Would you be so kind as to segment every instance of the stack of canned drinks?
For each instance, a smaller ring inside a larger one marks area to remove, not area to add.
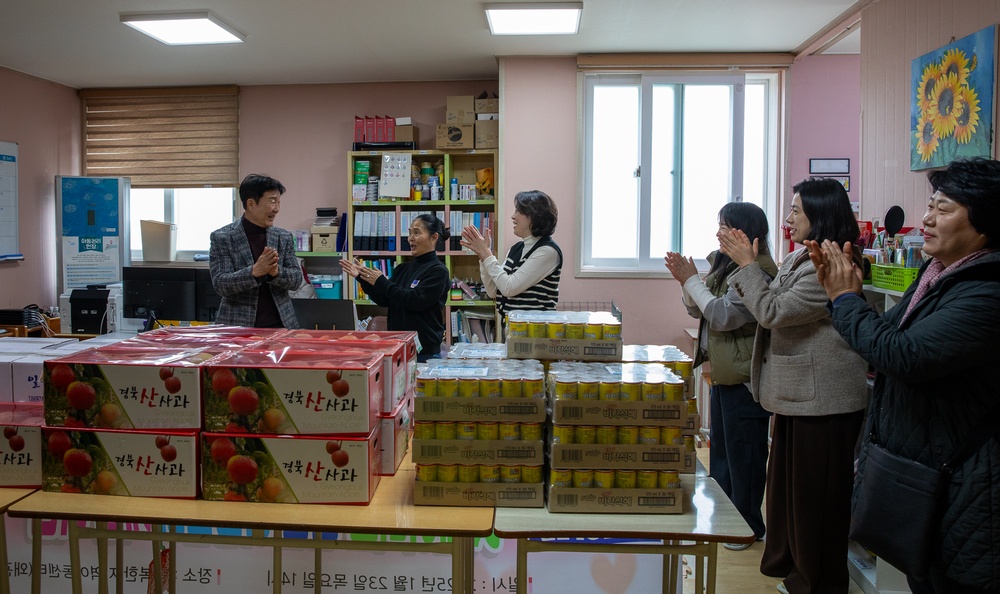
[[[544,370],[538,360],[432,360],[417,371],[414,393],[418,400],[414,416],[414,455],[418,481],[472,483],[543,483],[543,468],[545,403]],[[435,409],[431,404],[442,404],[437,409],[456,408],[466,412],[443,419],[423,412]],[[462,399],[459,407],[444,406],[439,399]],[[465,457],[457,460],[447,452],[457,450]],[[517,413],[520,409],[527,411],[520,420]],[[520,406],[517,401],[533,406]]]
[[[617,341],[622,340],[621,322],[609,312],[542,311],[518,310],[509,313],[507,337],[563,339]]]

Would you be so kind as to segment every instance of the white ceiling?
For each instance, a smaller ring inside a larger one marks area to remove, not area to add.
[[[830,28],[858,9],[856,0],[585,0],[579,36],[491,37],[481,1],[467,0],[1,0],[0,5],[0,65],[75,88],[236,84],[241,85],[485,79],[497,77],[497,55],[573,55],[584,53],[673,52],[773,52],[814,51],[819,33],[831,39],[844,28]],[[168,47],[118,22],[121,12],[209,9],[248,37],[246,43],[233,45]],[[859,53],[858,36],[855,31],[824,53]]]

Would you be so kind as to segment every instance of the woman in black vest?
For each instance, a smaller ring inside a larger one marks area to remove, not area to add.
[[[548,195],[538,190],[518,192],[515,198],[515,209],[511,217],[514,235],[522,239],[511,247],[505,262],[501,265],[491,251],[492,233],[489,228],[485,230],[485,236],[474,226],[465,226],[462,235],[461,245],[470,249],[479,257],[481,277],[488,295],[496,300],[505,326],[507,313],[513,310],[554,310],[558,301],[558,291],[562,262],[562,252],[551,237],[556,227],[558,215],[557,207]]]

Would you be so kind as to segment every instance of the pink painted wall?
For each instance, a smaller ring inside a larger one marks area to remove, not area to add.
[[[832,55],[828,56],[806,56],[796,59],[789,71],[787,177],[788,187],[809,177],[809,158],[850,158],[850,188],[848,195],[854,203],[863,197],[861,179],[862,168],[860,151],[861,143],[861,59],[859,55]],[[791,198],[790,190],[786,188],[787,200]],[[787,212],[787,203],[781,211]]]
[[[685,328],[697,326],[681,305],[679,283],[666,278],[576,278],[579,253],[578,237],[583,224],[579,218],[581,199],[581,157],[578,147],[577,73],[575,57],[556,58],[506,57],[501,60],[501,149],[503,157],[501,190],[507,202],[519,190],[536,188],[546,191],[556,201],[561,218],[554,237],[565,255],[560,291],[560,301],[613,301],[623,310],[623,340],[630,344],[672,344],[689,351],[691,341],[684,333]],[[513,239],[509,227],[500,242],[502,253],[508,248]],[[501,221],[510,214],[509,204],[504,203]]]
[[[81,175],[80,103],[74,89],[0,67],[0,140],[18,143],[19,242],[25,260],[17,262],[0,262],[0,308],[19,308],[32,303],[45,307],[58,304],[57,291],[55,208],[55,175]]]
[[[435,149],[436,124],[445,122],[446,97],[452,95],[477,95],[485,90],[495,93],[498,89],[497,80],[477,81],[377,84],[336,84],[242,87],[240,97],[240,174],[264,173],[280,179],[287,188],[276,224],[287,229],[309,229],[318,206],[336,206],[342,214],[347,208],[349,184],[346,153],[352,148],[355,115],[410,116],[419,129],[420,149]]]

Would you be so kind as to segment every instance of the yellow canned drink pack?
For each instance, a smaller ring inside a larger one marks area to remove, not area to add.
[[[437,480],[441,482],[458,482],[458,464],[437,464]]]
[[[588,469],[574,469],[572,472],[572,486],[576,488],[590,488],[593,486],[594,470]]]
[[[573,474],[572,470],[566,470],[552,469],[550,472],[550,481],[552,486],[561,487],[572,487],[572,478]]]
[[[497,377],[485,377],[479,381],[479,394],[481,398],[497,398],[501,397],[500,379]]]
[[[604,380],[602,380],[599,385],[599,400],[614,401],[620,399],[620,382]]]
[[[458,396],[464,398],[478,398],[480,395],[480,380],[476,378],[462,378],[458,380]]]
[[[557,400],[562,400],[577,399],[578,395],[578,388],[576,380],[569,380],[557,379],[554,386],[554,395]]]
[[[579,444],[594,444],[596,441],[596,427],[592,425],[577,425],[574,430],[574,443]]]
[[[416,479],[419,481],[433,482],[438,480],[438,464],[418,464],[416,466]]]
[[[642,385],[640,382],[628,381],[622,381],[620,385],[621,390],[620,393],[620,400],[627,401],[637,402],[642,400]]]
[[[418,375],[415,380],[414,391],[415,396],[420,397],[426,396],[429,397],[433,397],[437,395],[437,379],[433,377]]]
[[[607,340],[622,340],[621,329],[621,323],[605,323],[601,325],[602,327],[602,339]]]
[[[658,445],[660,438],[660,428],[655,426],[643,426],[639,428],[638,443],[646,445]]]
[[[520,398],[522,395],[522,381],[520,377],[504,377],[501,382],[501,397],[506,398]]]
[[[681,488],[681,483],[679,471],[661,470],[658,472],[657,485],[660,488]]]
[[[476,438],[479,440],[495,440],[499,439],[499,424],[496,422],[483,422],[481,421],[476,423]]]
[[[598,488],[606,488],[604,489],[614,488],[615,484],[615,470],[611,469],[599,469],[594,470],[593,479],[593,487]]]
[[[577,397],[581,400],[600,400],[600,383],[596,381],[586,380],[582,380],[578,382],[578,392]]]
[[[520,424],[516,422],[499,422],[498,427],[499,439],[504,440],[520,440],[521,438]]]
[[[570,425],[553,425],[552,440],[554,444],[570,444],[574,443],[574,426]]]
[[[603,326],[599,323],[586,323],[584,326],[584,334],[583,338],[589,340],[599,340],[603,338]]]
[[[662,427],[660,430],[660,443],[663,445],[684,445],[682,429],[677,427]]]
[[[458,378],[438,378],[436,384],[437,384],[436,395],[440,397],[458,397]]]
[[[635,445],[639,443],[639,426],[618,426],[617,443],[621,445]]]
[[[598,426],[596,430],[596,443],[604,445],[613,445],[618,443],[618,426],[606,425],[604,426]]]
[[[546,338],[547,336],[546,322],[536,322],[532,321],[527,323],[527,336],[530,338]]]
[[[528,323],[524,321],[510,321],[508,324],[508,336],[513,337],[528,337]]]
[[[449,422],[446,421],[442,422],[435,422],[435,439],[457,439],[457,426],[455,422]]]
[[[545,381],[543,376],[539,375],[534,375],[523,378],[521,384],[521,396],[527,398],[544,398],[545,394]]]
[[[546,325],[546,337],[550,339],[561,339],[565,338],[566,324],[559,322],[548,322]]]
[[[521,475],[521,483],[541,483],[543,479],[543,470],[541,465],[522,465],[520,469]]]
[[[585,323],[565,323],[565,338],[567,339],[580,340],[584,338],[584,333]]]
[[[434,421],[416,421],[413,426],[414,439],[436,439],[436,426]]]
[[[658,480],[658,470],[638,470],[636,473],[636,488],[651,489],[656,488]]]
[[[636,488],[636,470],[628,470],[620,469],[615,471],[615,488]]]
[[[535,422],[537,423],[520,423],[520,439],[525,440],[538,441],[542,439],[542,423]]]
[[[477,423],[473,421],[460,421],[456,423],[456,439],[463,440],[473,440],[477,438]]]
[[[463,483],[475,483],[479,482],[479,464],[462,464],[458,466],[458,482]]]
[[[500,481],[500,465],[479,465],[479,482],[486,483],[496,483]]]
[[[521,483],[521,465],[500,465],[500,482],[505,483]]]
[[[684,390],[684,383],[677,383],[667,382],[663,384],[664,398],[667,401],[680,402],[685,401]]]
[[[664,400],[664,396],[663,383],[659,381],[654,380],[643,382],[641,387],[642,401],[660,401]]]

